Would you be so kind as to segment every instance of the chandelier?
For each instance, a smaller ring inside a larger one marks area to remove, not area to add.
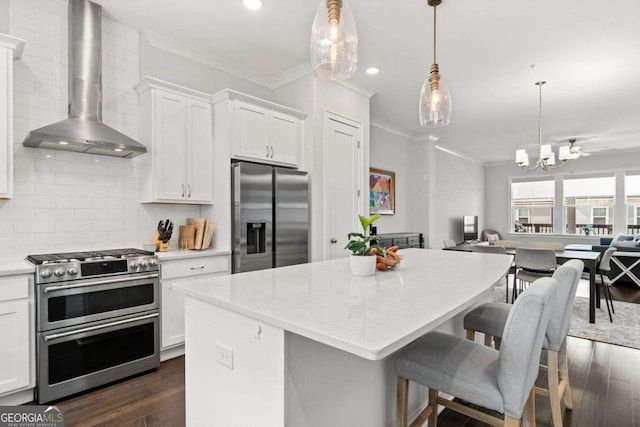
[[[436,58],[436,7],[440,4],[442,0],[428,0],[428,5],[433,7],[433,63],[430,68],[429,76],[424,81],[421,91],[419,105],[419,112],[420,122],[422,127],[439,127],[449,125],[451,116],[451,98],[446,83],[441,79]]]
[[[576,158],[567,147],[560,147],[558,160],[559,159],[560,163],[556,165],[556,158],[554,153],[550,144],[542,144],[542,128],[541,124],[542,110],[542,87],[547,81],[539,81],[534,84],[539,87],[539,116],[538,131],[539,153],[539,158],[533,166],[530,166],[528,154],[525,149],[520,149],[516,150],[516,162],[524,171],[531,172],[536,170],[539,168],[546,171],[561,167],[565,164],[567,160],[571,160]]]
[[[322,0],[319,6],[313,22],[310,45],[312,67],[317,77],[327,80],[346,80],[353,76],[357,70],[358,48],[358,40],[356,26],[350,7],[342,0]]]

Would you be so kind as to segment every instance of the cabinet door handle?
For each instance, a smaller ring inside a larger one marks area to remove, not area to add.
[[[184,198],[185,196],[185,187],[183,183],[181,186],[181,190],[182,192],[181,197]]]
[[[189,183],[187,186],[188,191],[187,195],[190,199],[191,195],[191,186]]]
[[[274,154],[274,150],[272,145],[271,148],[271,154],[270,158],[273,158]]]
[[[206,267],[202,266],[198,266],[200,267],[190,267],[190,270],[202,270]]]
[[[267,152],[266,150],[266,157],[269,158],[269,147],[267,144],[266,148]]]

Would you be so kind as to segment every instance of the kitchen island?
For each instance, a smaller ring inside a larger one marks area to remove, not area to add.
[[[489,300],[491,287],[508,273],[512,256],[417,249],[399,251],[403,258],[400,268],[366,277],[351,276],[348,258],[192,281],[175,287],[186,295],[186,404],[188,426],[328,426],[343,425],[392,426],[395,421],[395,376],[393,370],[393,353],[433,329],[462,335],[462,316],[472,308]],[[426,396],[425,390],[417,387],[411,390],[409,413],[418,411]]]

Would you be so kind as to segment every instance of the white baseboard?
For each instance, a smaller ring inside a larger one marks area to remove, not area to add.
[[[34,388],[29,388],[0,397],[0,406],[11,406],[20,405],[34,401]]]
[[[185,354],[185,344],[180,344],[182,345],[178,345],[164,349],[161,350],[161,362],[177,357],[181,356]]]

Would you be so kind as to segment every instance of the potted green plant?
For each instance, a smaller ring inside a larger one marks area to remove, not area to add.
[[[352,274],[358,276],[370,276],[375,273],[376,261],[376,256],[371,252],[372,248],[376,248],[378,254],[384,256],[385,252],[384,249],[377,245],[378,237],[369,235],[368,230],[371,224],[381,217],[378,213],[369,217],[359,216],[360,223],[362,227],[363,232],[353,232],[348,234],[349,243],[344,247],[352,252],[350,264]]]
[[[589,236],[592,229],[591,225],[587,224],[587,225],[582,226],[581,230],[584,232],[586,236]]]

